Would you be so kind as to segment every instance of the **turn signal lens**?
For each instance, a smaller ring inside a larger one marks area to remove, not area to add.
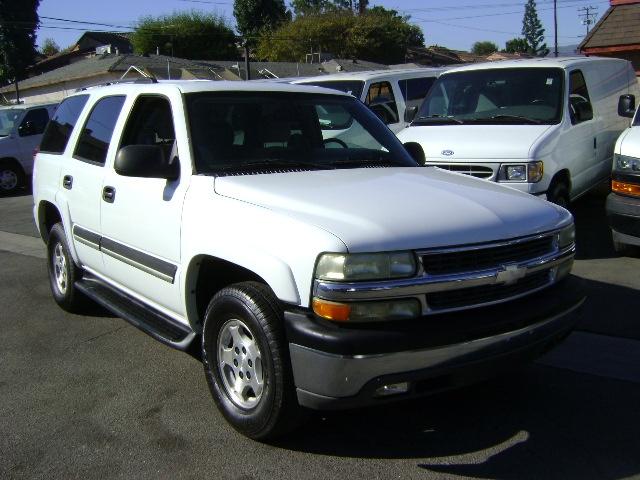
[[[612,182],[612,191],[619,193],[626,194],[624,195],[640,196],[640,185],[621,182],[614,180]]]
[[[351,307],[348,305],[324,300],[316,298],[314,298],[312,304],[314,313],[323,318],[330,320],[343,322],[348,321],[351,311]]]

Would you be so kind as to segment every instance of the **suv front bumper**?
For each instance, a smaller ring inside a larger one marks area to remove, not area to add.
[[[343,326],[319,319],[306,312],[286,312],[285,319],[290,353],[299,404],[314,409],[338,409],[369,405],[418,396],[475,382],[539,356],[566,336],[577,322],[579,309],[585,298],[582,292],[582,281],[572,275],[557,284],[542,291],[508,303],[465,311],[425,317],[407,322],[392,322],[355,326]],[[408,381],[410,390],[398,395],[379,397],[375,394],[381,386]]]
[[[606,204],[606,208],[609,224],[612,230],[614,240],[627,244],[640,246],[640,198],[619,195],[615,193],[611,193],[607,198]]]

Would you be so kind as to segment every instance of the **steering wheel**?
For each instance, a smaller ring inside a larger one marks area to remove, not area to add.
[[[349,148],[347,144],[343,141],[337,138],[328,138],[323,140],[323,144],[325,145],[329,143],[335,143],[339,144],[342,148],[348,149]]]

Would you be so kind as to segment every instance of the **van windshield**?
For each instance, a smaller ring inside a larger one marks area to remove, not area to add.
[[[217,175],[238,172],[247,174],[286,170],[319,170],[345,168],[404,166],[417,166],[397,138],[361,101],[349,96],[305,94],[289,92],[204,92],[186,94],[186,101],[196,173]]]
[[[562,118],[563,78],[563,70],[558,68],[496,68],[443,74],[436,82],[425,99],[412,125],[465,124],[558,124]]]
[[[16,122],[21,115],[25,109],[15,108],[4,108],[0,110],[0,137],[5,137],[11,134],[14,130]]]
[[[298,84],[317,86],[340,91],[352,95],[357,98],[360,98],[364,85],[364,81],[348,80],[320,80],[318,81],[302,82]]]

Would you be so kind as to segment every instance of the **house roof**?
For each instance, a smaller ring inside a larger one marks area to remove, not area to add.
[[[271,77],[270,72],[280,78],[289,78],[315,76],[321,73],[320,64],[314,64],[290,62],[257,62],[251,61],[250,66],[253,79],[264,77]],[[203,61],[198,63],[218,65],[237,75],[241,79],[245,79],[245,68],[243,60],[233,61],[216,61]],[[259,74],[262,70],[263,74]]]
[[[640,45],[640,1],[639,3],[612,5],[597,23],[579,46],[579,50],[588,53],[590,49],[607,47]]]

